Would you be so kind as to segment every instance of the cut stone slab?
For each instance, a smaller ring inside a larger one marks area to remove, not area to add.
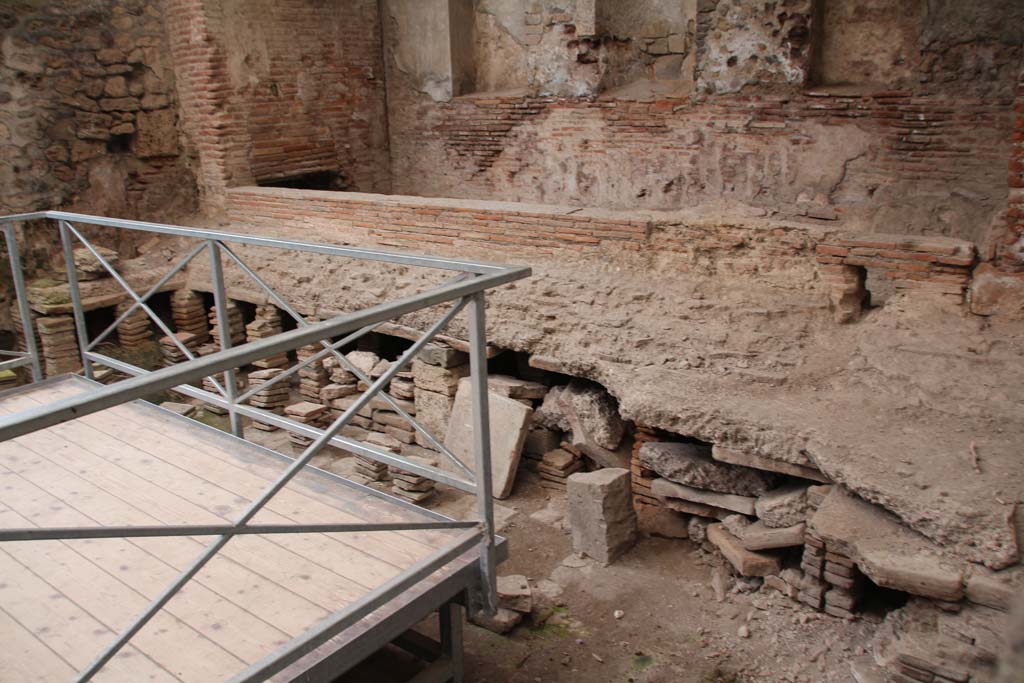
[[[754,551],[799,546],[803,545],[806,525],[802,523],[790,527],[778,528],[772,528],[767,526],[760,520],[745,528],[740,538],[744,548]]]
[[[886,511],[850,494],[840,486],[834,486],[809,521],[809,530],[822,539],[831,551],[833,547],[852,559],[864,575],[877,585],[933,599],[955,603],[964,597],[964,573],[961,567],[947,558],[938,546],[918,533],[900,524],[896,517]]]
[[[532,591],[526,576],[522,575],[498,576],[496,581],[499,607],[527,614],[532,611]]]
[[[454,401],[453,397],[417,388],[414,391],[416,415],[417,420],[437,441],[443,441],[447,431],[452,407]],[[422,435],[417,432],[416,437],[417,444],[424,447],[432,447]]]
[[[728,448],[715,444],[712,448],[712,457],[716,460],[723,462],[802,478],[823,483],[830,483],[827,477],[815,468],[803,465],[799,465],[761,456],[736,449]]]
[[[756,514],[766,527],[775,528],[785,528],[806,522],[808,507],[807,486],[799,484],[788,484],[770,491],[760,496],[755,505]]]
[[[679,484],[718,493],[745,496],[758,496],[770,490],[775,482],[775,476],[761,471],[743,467],[722,464],[712,459],[708,447],[699,444],[670,442],[651,442],[643,445],[640,450],[640,460],[643,465],[667,479]]]
[[[755,498],[723,493],[716,493],[678,484],[667,479],[654,479],[651,487],[652,495],[660,499],[669,499],[673,498],[727,510],[750,516],[755,515]]]
[[[191,404],[178,402],[167,401],[160,403],[161,407],[172,412],[185,416],[190,416],[196,412],[196,407]]]
[[[592,472],[572,474],[567,481],[567,500],[574,550],[606,565],[612,563],[635,543],[637,536],[637,521],[632,499],[629,471],[621,468],[607,468]]]
[[[578,416],[581,428],[586,435],[576,435],[573,440],[591,440],[602,448],[613,450],[619,446],[625,431],[625,424],[620,415],[615,400],[599,385],[581,380],[573,380],[563,390],[557,400],[557,404],[567,404]]]
[[[507,498],[511,493],[523,446],[533,412],[530,408],[515,400],[489,391],[488,395],[493,496],[499,499]],[[452,410],[444,443],[447,448],[471,470],[475,470],[471,388],[471,379],[465,378],[459,384]],[[455,466],[446,459],[442,466],[453,471]]]
[[[743,547],[740,541],[733,535],[720,523],[710,525],[707,529],[708,540],[716,546],[739,573],[744,576],[757,576],[761,577],[778,573],[781,569],[781,563],[779,558],[775,556],[751,551]]]
[[[489,389],[497,393],[516,399],[543,399],[548,391],[548,387],[543,384],[506,375],[489,375],[488,380]]]

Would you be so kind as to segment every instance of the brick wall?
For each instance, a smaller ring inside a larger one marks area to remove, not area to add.
[[[169,0],[167,22],[188,129],[200,167],[200,185],[209,206],[222,206],[225,188],[325,171],[339,171],[346,186],[367,191],[387,191],[389,178],[379,20],[376,1],[353,0],[341,12],[336,4],[311,0],[257,1]]]
[[[604,246],[636,250],[646,241],[649,231],[649,220],[624,213],[500,202],[439,199],[253,187],[229,189],[227,196],[228,217],[239,226],[262,228],[302,236],[317,228],[323,228],[333,240],[356,237],[369,238],[378,243],[412,249],[429,245],[479,245],[484,242],[488,248],[523,250],[546,253],[562,250],[592,249]]]
[[[912,95],[906,91],[887,91],[858,95],[813,91],[786,95],[729,95],[701,99],[589,100],[536,97],[466,98],[436,105],[414,98],[400,104],[406,112],[392,121],[393,191],[408,194],[575,204],[611,208],[673,209],[724,200],[750,203],[791,215],[807,214],[840,219],[857,230],[951,235],[983,242],[991,221],[1005,209],[1006,181],[1002,171],[1009,157],[1012,99]]]

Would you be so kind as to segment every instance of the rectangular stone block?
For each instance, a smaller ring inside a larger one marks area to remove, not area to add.
[[[637,521],[632,500],[629,471],[621,468],[607,468],[592,472],[572,474],[567,481],[567,493],[570,526],[575,550],[605,565],[611,564],[635,543],[637,536]]]

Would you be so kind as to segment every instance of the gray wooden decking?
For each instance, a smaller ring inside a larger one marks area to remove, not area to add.
[[[132,402],[0,444],[0,527],[136,525],[223,523],[232,519],[287,465],[284,458],[146,403]],[[182,681],[209,683],[226,679],[434,551],[463,537],[461,531],[435,531],[257,536],[236,537],[95,678],[101,682]],[[89,662],[212,538],[175,538],[10,542],[0,545],[0,682],[66,681]],[[322,473],[304,471],[255,518],[252,523],[430,521],[425,515]],[[443,602],[464,588],[474,567],[472,554],[439,573],[274,678],[289,681],[318,664],[351,665],[381,643],[364,638],[376,625],[388,624],[393,633],[413,626],[393,617],[433,587],[444,586]],[[31,408],[89,389],[89,381],[68,377],[0,395],[0,415]],[[359,640],[362,646],[348,656],[343,648]],[[420,601],[423,614],[434,602]]]

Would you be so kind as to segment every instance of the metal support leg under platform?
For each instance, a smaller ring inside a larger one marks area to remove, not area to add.
[[[408,683],[464,683],[463,654],[463,615],[462,605],[454,599],[438,609],[439,619],[440,644],[414,631],[410,631],[395,640],[394,644],[406,651],[430,662],[428,666],[411,679]]]

